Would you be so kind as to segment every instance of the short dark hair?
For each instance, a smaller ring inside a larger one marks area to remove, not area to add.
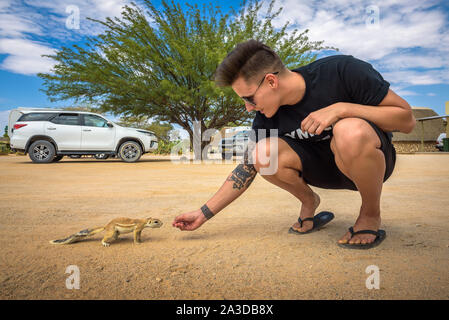
[[[218,86],[223,87],[230,86],[240,75],[246,82],[250,82],[262,74],[279,71],[281,74],[285,68],[280,58],[270,47],[259,41],[252,39],[245,42],[239,43],[226,57],[221,63],[216,70],[214,77],[215,82]]]

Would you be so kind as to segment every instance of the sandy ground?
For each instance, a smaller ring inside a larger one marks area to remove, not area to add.
[[[369,250],[349,250],[338,247],[335,243],[355,221],[361,202],[358,192],[314,189],[321,197],[320,210],[334,211],[336,218],[322,230],[308,235],[295,235],[286,233],[299,214],[299,203],[294,197],[257,176],[249,190],[227,208],[195,232],[182,232],[172,227],[171,222],[176,215],[199,208],[221,185],[235,164],[174,164],[167,158],[145,155],[138,163],[127,164],[114,159],[103,161],[92,159],[64,159],[58,163],[42,165],[33,164],[28,157],[11,155],[0,157],[0,248],[0,299],[449,299],[449,155],[433,155],[399,155],[395,172],[384,185],[382,201],[382,228],[387,231],[387,238],[379,247]],[[124,235],[121,240],[106,248],[101,246],[101,234],[79,243],[63,246],[50,245],[48,240],[61,238],[88,227],[102,226],[113,218],[121,216],[140,218],[149,216],[160,218],[165,224],[161,229],[145,229],[142,234],[143,244],[133,245],[131,234]],[[66,267],[76,265],[80,272],[80,289],[66,289]],[[365,271],[370,264],[379,267],[380,289],[367,289],[366,281],[370,274]]]

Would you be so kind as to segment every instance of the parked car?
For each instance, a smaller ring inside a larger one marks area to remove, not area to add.
[[[222,155],[222,159],[230,159],[234,155],[240,156],[243,155],[247,147],[251,130],[244,130],[246,131],[241,131],[237,133],[233,136],[229,138],[223,138],[219,144],[219,149]]]
[[[157,149],[158,144],[157,139],[153,132],[134,128],[122,127],[98,114],[89,112],[48,109],[30,109],[20,108],[11,111],[10,117],[11,137],[10,142],[12,150],[28,153],[31,160],[36,163],[47,163],[59,161],[65,156],[69,156],[73,158],[90,155],[100,159],[106,159],[110,157],[118,157],[127,162],[137,162],[143,154]],[[17,113],[21,113],[20,117]]]
[[[443,151],[443,139],[446,138],[446,133],[441,133],[438,137],[436,141],[436,145],[435,146],[439,151]]]

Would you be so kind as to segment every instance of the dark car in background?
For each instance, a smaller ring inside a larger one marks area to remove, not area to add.
[[[219,149],[222,155],[222,159],[231,159],[234,155],[238,156],[242,156],[244,153],[248,144],[250,134],[252,130],[244,130],[246,131],[241,131],[237,133],[231,137],[222,139],[219,145]]]

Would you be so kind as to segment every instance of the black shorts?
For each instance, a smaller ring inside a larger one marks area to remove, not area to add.
[[[331,150],[330,145],[331,139],[317,142],[307,142],[285,136],[279,137],[287,142],[292,149],[298,154],[302,162],[303,172],[299,174],[301,175],[306,183],[313,186],[326,189],[341,189],[358,190],[353,182],[339,170],[335,162],[334,155]],[[396,162],[396,152],[391,140],[391,133],[388,134],[377,127],[373,122],[366,121],[373,127],[380,139],[381,143],[381,149],[385,157],[386,167],[384,178],[384,182],[391,176]]]

